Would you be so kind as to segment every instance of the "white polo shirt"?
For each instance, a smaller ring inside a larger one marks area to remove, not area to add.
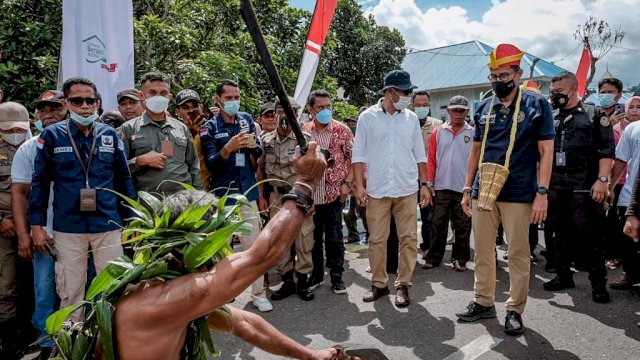
[[[396,198],[406,196],[418,191],[418,163],[426,163],[427,160],[419,122],[415,113],[407,109],[390,114],[383,109],[381,101],[367,109],[360,115],[358,120],[352,158],[352,163],[363,163],[367,165],[368,172],[366,193],[373,198],[391,197]]]

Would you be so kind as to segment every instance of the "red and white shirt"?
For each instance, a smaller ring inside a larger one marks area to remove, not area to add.
[[[473,127],[466,123],[458,131],[454,131],[448,122],[436,128],[429,138],[427,169],[427,179],[434,184],[434,190],[450,190],[458,192],[462,192],[464,186],[466,175],[469,155],[473,144]]]

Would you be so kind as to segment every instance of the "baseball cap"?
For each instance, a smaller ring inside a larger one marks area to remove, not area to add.
[[[176,103],[179,107],[188,101],[196,101],[197,103],[201,103],[200,97],[196,91],[189,89],[184,89],[179,92],[176,97]]]
[[[261,106],[260,113],[261,116],[268,112],[274,112],[275,110],[275,104],[271,102],[267,102]]]
[[[383,88],[380,90],[380,94],[383,94],[386,89],[391,88],[396,88],[402,90],[408,90],[418,88],[414,85],[411,82],[409,73],[403,70],[393,70],[385,75]]]
[[[20,128],[25,130],[29,130],[29,114],[27,109],[22,105],[18,103],[14,102],[8,102],[0,104],[0,129],[5,130],[9,130],[13,128]]]
[[[469,102],[467,98],[458,94],[450,99],[447,109],[464,109],[468,110],[469,108]]]
[[[64,97],[63,92],[56,90],[47,90],[41,94],[37,100],[29,104],[29,107],[38,109],[42,106],[49,104],[53,104],[62,106],[61,101]]]
[[[358,121],[358,117],[356,116],[351,116],[347,118],[345,122],[352,121],[356,122]]]
[[[136,101],[140,101],[142,99],[140,99],[138,90],[131,88],[129,89],[125,89],[117,93],[117,102],[119,103],[122,98],[129,98]]]
[[[301,108],[300,104],[296,101],[296,99],[290,96],[288,96],[288,101],[289,99],[290,104],[294,111],[296,111],[300,109]],[[276,106],[280,104],[280,101],[278,97],[276,97],[275,101],[274,106]]]

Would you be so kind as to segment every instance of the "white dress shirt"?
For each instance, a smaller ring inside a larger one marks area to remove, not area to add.
[[[396,198],[406,196],[418,191],[418,163],[426,163],[427,160],[419,122],[415,113],[407,109],[390,114],[384,110],[381,101],[367,109],[359,116],[352,158],[352,163],[366,163],[368,172],[366,190],[368,195],[374,198],[382,198],[387,197]]]

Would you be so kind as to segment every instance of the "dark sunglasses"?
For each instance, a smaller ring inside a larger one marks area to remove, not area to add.
[[[87,98],[79,97],[70,97],[72,98],[67,98],[67,102],[68,102],[74,106],[80,107],[81,106],[85,103],[89,106],[93,106],[96,102],[98,100],[94,97],[85,97]]]
[[[450,109],[452,112],[460,114],[463,113],[467,112],[469,110],[458,108],[453,108],[455,109]]]

